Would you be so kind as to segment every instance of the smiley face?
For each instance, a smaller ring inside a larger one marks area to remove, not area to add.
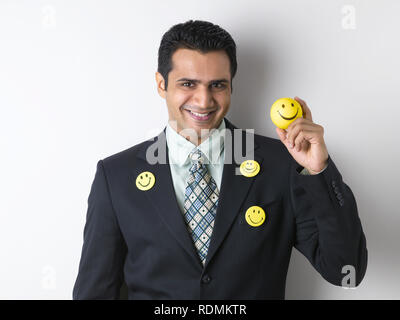
[[[139,190],[146,191],[150,189],[154,186],[155,182],[155,177],[151,172],[147,171],[146,171],[139,174],[136,179],[136,185]]]
[[[261,207],[257,206],[252,206],[248,208],[245,214],[245,218],[247,223],[251,226],[253,227],[257,227],[261,225],[265,222],[266,218],[264,210]]]
[[[302,108],[299,102],[293,99],[289,98],[282,98],[275,101],[271,107],[270,112],[270,116],[273,123],[278,127],[282,129],[286,129],[294,120],[303,116]]]
[[[242,162],[240,166],[240,171],[243,176],[248,177],[252,177],[258,174],[260,170],[260,166],[258,162],[254,160],[246,160]]]

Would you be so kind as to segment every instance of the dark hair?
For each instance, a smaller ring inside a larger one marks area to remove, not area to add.
[[[190,20],[186,22],[174,25],[163,35],[158,52],[158,67],[157,71],[164,77],[165,83],[165,90],[167,90],[168,80],[168,75],[172,68],[172,55],[177,49],[184,48],[198,50],[203,53],[220,50],[225,50],[230,60],[231,86],[231,91],[233,91],[232,80],[235,75],[237,70],[236,51],[236,45],[230,34],[219,26],[206,21],[196,20]]]

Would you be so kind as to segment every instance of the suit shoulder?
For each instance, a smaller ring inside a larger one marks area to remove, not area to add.
[[[258,134],[254,134],[254,139],[257,144],[262,148],[272,150],[275,152],[284,152],[288,153],[286,148],[282,142],[278,139],[265,136]]]
[[[275,144],[278,145],[282,144],[280,140],[275,138],[270,137],[258,134],[254,134],[255,140],[265,143]]]
[[[278,139],[260,135],[255,133],[254,138],[255,142],[258,146],[258,152],[263,155],[263,157],[269,161],[270,165],[276,166],[276,168],[283,168],[286,170],[296,163],[293,158],[290,154],[285,145]]]
[[[155,137],[151,139],[146,140],[128,148],[106,157],[102,159],[103,165],[109,168],[119,167],[123,166],[128,165],[132,166],[137,160],[137,155],[143,148],[147,148],[150,144],[154,143]]]

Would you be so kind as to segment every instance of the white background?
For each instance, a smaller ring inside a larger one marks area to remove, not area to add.
[[[287,280],[286,299],[400,299],[399,212],[399,143],[397,126],[400,115],[399,82],[399,1],[249,1],[214,1],[12,1],[0,0],[0,196],[0,299],[71,299],[81,252],[88,195],[98,160],[127,148],[157,134],[167,124],[166,102],[157,94],[155,79],[158,47],[162,36],[172,25],[192,19],[208,20],[226,29],[237,43],[238,72],[233,82],[234,90],[228,119],[241,128],[254,128],[257,133],[277,138],[269,113],[270,106],[277,98],[298,95],[308,103],[315,122],[323,126],[329,153],[356,197],[360,216],[367,239],[369,262],[366,276],[358,289],[345,289],[331,285],[320,276],[300,253],[294,249]]]

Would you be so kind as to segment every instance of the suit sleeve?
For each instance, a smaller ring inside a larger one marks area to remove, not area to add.
[[[83,235],[83,244],[82,251],[77,278],[73,290],[73,299],[118,299],[119,292],[123,279],[123,267],[126,254],[126,246],[119,227],[111,200],[108,184],[102,160],[97,163],[97,168],[88,199],[88,206],[85,225]]]
[[[355,198],[351,190],[343,181],[340,173],[329,155],[328,165],[324,171],[316,175],[300,175],[302,168],[293,159],[290,176],[290,189],[291,203],[296,225],[295,248],[301,252],[321,275],[325,279],[332,284],[341,286],[343,278],[348,274],[349,266],[355,271],[355,286],[359,285],[365,274],[367,266],[367,255],[366,240],[359,217]]]

